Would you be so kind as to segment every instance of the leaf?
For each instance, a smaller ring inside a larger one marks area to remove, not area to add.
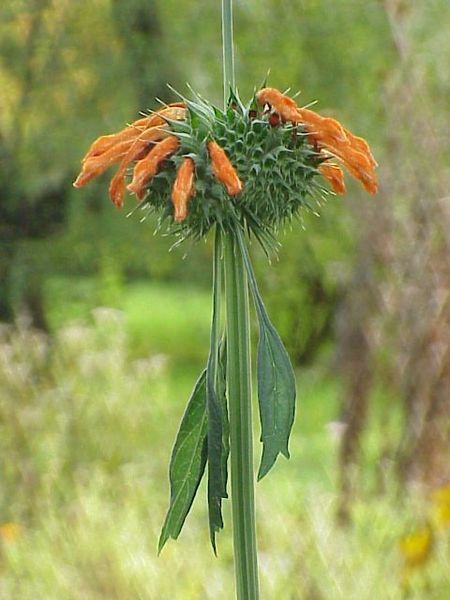
[[[258,480],[268,473],[280,452],[289,459],[288,442],[295,415],[295,399],[296,395],[295,378],[288,354],[276,330],[268,318],[264,305],[258,311],[260,331],[257,362],[258,398],[259,402],[262,434],[263,450],[258,475]]]
[[[222,340],[219,350],[219,359],[217,365],[217,379],[214,394],[215,401],[220,412],[220,448],[215,448],[217,462],[214,475],[209,471],[208,492],[209,521],[210,525],[210,536],[211,544],[215,553],[216,553],[215,533],[223,528],[222,507],[222,499],[228,497],[226,489],[228,477],[228,460],[230,448],[229,437],[229,425],[228,412],[226,398],[226,343]],[[219,437],[215,442],[219,445]]]
[[[225,402],[225,384],[220,357],[221,353],[221,345],[219,341],[220,313],[221,274],[220,251],[220,229],[216,233],[216,239],[214,257],[213,297],[213,309],[211,329],[211,344],[207,367],[206,388],[208,423],[208,507],[210,536],[211,544],[216,554],[215,534],[223,528],[222,507],[222,499],[227,497],[226,485],[228,452],[226,446],[224,448],[224,435],[228,444],[228,431],[225,423],[227,416]]]
[[[229,428],[229,422],[226,392],[226,378],[227,356],[227,349],[225,335],[221,342],[219,350],[218,376],[217,385],[217,393],[222,411],[222,480],[225,492],[226,491],[228,476],[228,468],[227,468],[230,449],[230,441],[229,437],[230,433]]]
[[[162,529],[158,546],[159,553],[169,538],[177,539],[190,509],[205,469],[207,453],[207,423],[206,400],[206,370],[204,370],[197,381],[181,422],[172,453],[169,470],[170,490],[170,505]]]
[[[258,289],[256,280],[245,243],[241,233],[238,235],[259,322],[259,339],[257,361],[258,396],[260,413],[261,429],[261,440],[263,444],[263,450],[258,475],[258,480],[265,476],[274,464],[279,453],[289,458],[288,442],[294,419],[296,392],[294,372],[287,352],[278,333],[269,318]]]

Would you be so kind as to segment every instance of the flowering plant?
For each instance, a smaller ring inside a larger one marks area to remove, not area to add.
[[[134,194],[144,210],[158,213],[160,226],[165,224],[180,240],[204,238],[212,228],[215,232],[213,267],[213,302],[209,357],[189,400],[175,441],[170,464],[170,504],[160,537],[159,550],[171,538],[178,538],[205,471],[208,477],[208,507],[211,544],[216,550],[216,533],[223,527],[222,500],[227,497],[228,463],[230,458],[234,543],[238,599],[258,598],[258,585],[253,477],[249,316],[249,289],[252,295],[259,326],[259,340],[256,363],[262,448],[258,479],[267,474],[280,453],[289,458],[288,443],[294,418],[296,391],[294,374],[287,352],[267,313],[257,285],[247,246],[248,240],[253,236],[267,251],[275,246],[277,229],[330,192],[323,184],[328,183],[335,194],[345,193],[344,175],[339,163],[371,193],[376,193],[375,161],[366,141],[354,135],[337,121],[297,105],[293,99],[274,88],[261,87],[245,105],[234,88],[231,29],[231,0],[223,0],[224,79],[227,96],[224,109],[220,109],[193,92],[191,100],[180,96],[178,101],[142,117],[115,134],[103,136],[94,141],[83,160],[81,172],[73,184],[80,188],[115,164],[119,166],[109,186],[110,199],[118,207],[122,207],[126,190]]]

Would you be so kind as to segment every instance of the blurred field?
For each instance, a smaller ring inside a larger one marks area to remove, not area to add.
[[[123,310],[91,307],[76,300],[73,284],[55,306],[65,306],[65,314],[50,313],[59,330],[51,342],[37,332],[1,328],[0,410],[1,492],[2,519],[21,528],[11,539],[3,538],[1,547],[0,596],[6,599],[168,599],[232,598],[233,592],[230,517],[227,503],[225,532],[219,536],[219,559],[214,558],[208,544],[204,485],[200,487],[193,511],[178,542],[170,542],[158,559],[155,547],[168,497],[166,474],[171,445],[184,404],[201,364],[199,348],[207,355],[208,300],[206,294],[141,284],[130,288],[122,298]],[[405,530],[424,519],[427,508],[418,503],[401,508],[395,501],[393,488],[383,497],[363,492],[355,506],[355,519],[352,529],[342,531],[335,526],[337,434],[330,425],[337,413],[338,384],[325,368],[324,364],[298,373],[299,408],[291,446],[292,460],[281,460],[274,472],[257,486],[262,598],[304,598],[345,599],[402,598],[399,541]],[[449,582],[445,538],[437,541],[438,552],[426,569],[414,574],[412,598],[446,599]],[[369,458],[365,475],[368,483],[375,466]],[[79,289],[86,293],[89,282],[79,282]],[[147,319],[142,318],[141,305],[147,305]],[[371,443],[380,444],[379,431]],[[59,282],[51,283],[54,296]],[[175,310],[181,301],[184,310]],[[78,321],[65,320],[77,315]]]

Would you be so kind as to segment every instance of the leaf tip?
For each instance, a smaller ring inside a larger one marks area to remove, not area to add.
[[[157,555],[159,556],[168,539],[168,537],[167,532],[163,530],[161,533],[158,543]]]

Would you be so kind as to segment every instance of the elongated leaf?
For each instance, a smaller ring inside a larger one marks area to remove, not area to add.
[[[222,414],[222,454],[221,458],[222,474],[222,482],[226,493],[228,477],[228,460],[230,449],[230,439],[229,420],[226,393],[226,374],[227,348],[225,336],[220,345],[219,354],[217,389],[217,395],[221,406]]]
[[[223,528],[222,507],[222,499],[229,497],[226,490],[228,477],[228,460],[230,448],[229,435],[229,426],[228,411],[226,397],[226,343],[223,341],[220,346],[219,351],[219,359],[217,365],[217,373],[216,386],[214,390],[214,402],[217,403],[217,408],[220,412],[220,430],[221,438],[216,440],[216,443],[221,445],[220,452],[216,447],[216,459],[219,461],[216,466],[216,470],[214,480],[209,474],[208,489],[208,501],[211,545],[216,554],[215,534]]]
[[[169,538],[176,539],[179,535],[190,509],[205,469],[207,454],[207,422],[206,399],[206,369],[200,376],[195,386],[180,425],[172,453],[169,470],[170,488],[170,504],[160,536],[158,549],[159,553]]]
[[[239,241],[243,255],[258,318],[259,326],[259,338],[257,364],[258,398],[259,402],[261,427],[261,440],[263,444],[263,450],[258,475],[258,480],[266,475],[275,462],[279,452],[289,459],[288,442],[294,419],[296,391],[294,372],[287,352],[278,333],[269,318],[259,292],[245,242],[240,233]]]
[[[226,467],[227,455],[224,454],[223,439],[226,430],[224,423],[226,416],[223,407],[223,402],[220,396],[225,394],[219,386],[225,387],[219,381],[221,377],[220,368],[220,343],[219,339],[220,317],[221,275],[220,250],[220,231],[217,230],[214,257],[213,290],[213,309],[212,316],[210,350],[207,367],[207,389],[208,439],[208,505],[210,538],[213,549],[216,554],[215,534],[223,528],[222,507],[222,499],[227,497],[226,486]]]
[[[296,395],[295,378],[288,354],[277,332],[267,317],[267,313],[258,312],[260,331],[257,366],[258,394],[262,433],[263,450],[258,475],[259,480],[270,470],[280,452],[289,459],[288,442],[295,415],[295,401]]]

